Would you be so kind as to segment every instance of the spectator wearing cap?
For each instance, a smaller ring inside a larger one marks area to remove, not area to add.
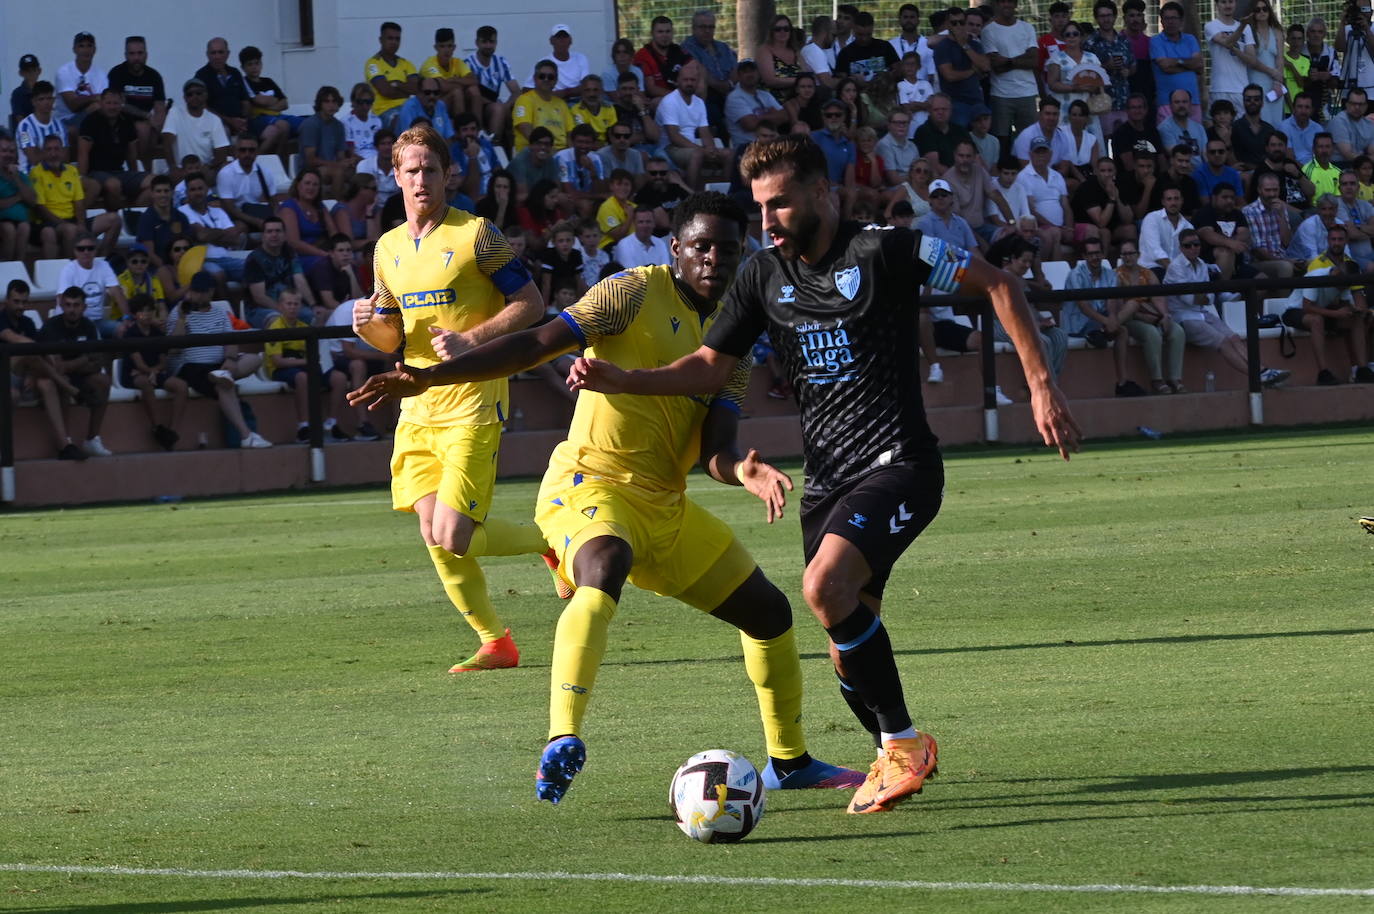
[[[439,79],[421,76],[416,94],[405,101],[399,109],[396,116],[396,133],[402,133],[418,120],[422,118],[428,121],[437,133],[447,141],[452,141],[455,132],[451,116],[443,99],[445,93]]]
[[[55,116],[67,130],[74,130],[81,118],[97,104],[100,94],[108,85],[108,76],[105,70],[94,64],[96,45],[95,37],[89,32],[82,31],[75,35],[73,41],[73,60],[65,63],[59,68],[55,82],[56,94]]]
[[[125,38],[124,61],[109,70],[108,80],[110,87],[120,90],[124,97],[123,111],[134,120],[139,140],[139,155],[145,172],[151,173],[153,156],[168,110],[167,97],[163,78],[157,70],[147,65],[148,51],[145,37],[132,35]]]
[[[78,132],[78,169],[95,187],[91,202],[101,201],[105,210],[116,211],[128,205],[146,202],[146,191],[150,176],[138,170],[138,133],[133,119],[123,111],[124,97],[118,89],[111,87],[101,92],[100,105],[81,120]]]
[[[1033,140],[1043,140],[1051,151],[1050,166],[1064,175],[1071,169],[1076,150],[1073,138],[1067,127],[1059,125],[1061,111],[1059,100],[1046,95],[1040,102],[1039,115],[1036,123],[1018,133],[1012,147],[1013,152],[1025,167],[1031,160],[1030,152]]]
[[[33,113],[32,94],[34,86],[41,76],[42,70],[37,57],[32,54],[23,54],[20,59],[18,67],[20,82],[11,93],[11,109],[8,127],[11,133],[15,132],[20,121]]]
[[[398,55],[402,31],[399,24],[389,21],[382,23],[379,29],[379,51],[364,63],[364,81],[372,87],[375,93],[374,112],[389,129],[393,127],[395,115],[400,106],[417,91],[419,79],[418,72],[412,62]]]
[[[708,9],[699,9],[692,15],[692,34],[681,43],[682,50],[702,66],[702,80],[706,89],[706,104],[712,123],[719,124],[723,117],[729,119],[725,107],[733,85],[738,79],[736,71],[738,60],[735,50],[725,43],[716,39],[716,14]]]
[[[45,80],[39,80],[33,87],[30,97],[34,110],[21,120],[15,133],[20,171],[28,175],[42,162],[44,142],[48,136],[56,136],[64,148],[68,146],[68,136],[60,119],[54,115],[55,93],[53,85]]]
[[[1017,176],[1016,182],[1024,189],[1037,226],[1042,229],[1056,229],[1058,236],[1048,250],[1040,251],[1045,260],[1064,259],[1068,243],[1082,239],[1076,236],[1076,227],[1069,217],[1070,209],[1067,186],[1062,175],[1050,166],[1052,151],[1050,143],[1042,136],[1037,136],[1030,143],[1030,161]]]
[[[151,253],[144,244],[135,243],[129,247],[125,257],[126,269],[118,275],[117,280],[126,300],[132,302],[134,295],[146,295],[152,301],[154,308],[154,322],[160,329],[164,327],[168,311],[168,303],[164,287],[161,281],[152,270]],[[131,316],[126,312],[126,319]]]
[[[269,441],[249,428],[244,419],[234,380],[251,363],[250,373],[260,360],[255,358],[241,359],[236,346],[209,344],[187,346],[182,352],[182,363],[175,375],[204,397],[217,400],[224,418],[238,434],[241,448],[267,448],[272,446]],[[185,296],[174,310],[172,336],[194,335],[231,332],[232,326],[228,311],[213,306],[211,296],[217,285],[215,276],[203,271],[193,276]]]
[[[239,59],[248,98],[248,131],[259,138],[262,154],[272,153],[285,144],[298,128],[302,118],[285,114],[290,102],[282,88],[272,79],[263,75],[263,55],[261,49],[250,45],[240,49]]]
[[[216,37],[208,40],[205,51],[207,63],[193,74],[207,87],[207,108],[220,118],[227,134],[236,135],[247,129],[250,110],[249,89],[242,72],[228,64],[229,46],[224,38]]]
[[[726,125],[733,145],[737,146],[749,143],[755,139],[754,132],[760,123],[768,123],[779,129],[788,123],[788,114],[772,94],[760,87],[760,73],[757,65],[752,59],[739,62],[737,69],[739,84],[726,96],[724,107]]]
[[[551,27],[548,39],[552,51],[548,59],[557,69],[557,78],[551,93],[569,104],[578,97],[582,79],[592,71],[585,55],[580,52],[571,50],[573,39],[571,28],[565,24],[559,23]],[[525,88],[538,88],[537,76],[538,64],[525,84]]]
[[[1112,132],[1110,140],[1113,154],[1121,174],[1128,175],[1134,173],[1134,161],[1141,143],[1147,143],[1152,150],[1149,154],[1155,157],[1155,165],[1161,171],[1165,164],[1158,157],[1159,152],[1165,148],[1154,121],[1148,116],[1154,109],[1147,97],[1141,94],[1132,94],[1126,101],[1126,119]]]
[[[550,132],[554,149],[567,148],[569,133],[575,125],[571,111],[566,101],[553,91],[559,77],[559,72],[555,61],[546,58],[541,60],[535,65],[533,75],[534,87],[523,92],[513,101],[512,122],[515,131],[514,149],[517,154],[529,144],[532,131],[541,126]]]
[[[175,107],[169,112],[163,127],[163,144],[173,180],[181,180],[186,171],[178,166],[187,155],[195,155],[202,164],[197,170],[214,174],[227,159],[230,147],[228,135],[220,118],[206,109],[208,95],[205,81],[194,77],[183,84],[183,104]]]
[[[695,93],[702,68],[694,61],[689,61],[678,71],[676,89],[661,99],[656,114],[656,120],[663,131],[665,139],[665,151],[679,167],[684,169],[687,185],[699,190],[702,170],[710,167],[722,172],[729,164],[729,151],[716,145],[704,103]]]
[[[954,210],[953,189],[947,180],[939,178],[930,183],[929,192],[930,211],[916,220],[913,227],[926,235],[933,236],[966,250],[977,250],[983,246],[967,221]]]
[[[419,67],[419,76],[422,80],[427,78],[438,80],[442,91],[441,98],[451,116],[455,117],[460,113],[479,110],[473,96],[477,95],[477,80],[471,68],[464,60],[455,56],[456,38],[453,28],[441,27],[436,30],[434,41],[435,54],[427,58]]]
[[[842,184],[845,171],[848,166],[856,161],[856,150],[844,127],[844,120],[847,109],[845,103],[837,98],[832,98],[823,105],[822,114],[825,126],[821,130],[811,131],[810,138],[818,144],[825,155],[827,163],[827,175],[833,188],[839,188]]]
[[[980,42],[969,35],[965,11],[956,9],[951,11],[945,21],[949,36],[935,46],[934,55],[941,91],[950,96],[953,106],[952,123],[967,128],[974,106],[981,106],[984,100],[981,80],[992,71],[990,61],[984,53]]]

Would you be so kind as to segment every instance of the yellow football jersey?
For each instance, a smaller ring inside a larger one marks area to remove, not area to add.
[[[64,164],[58,173],[54,173],[45,166],[39,166],[32,169],[29,176],[39,204],[45,207],[60,219],[73,219],[75,214],[75,203],[84,200],[84,191],[81,180],[81,176],[74,164]]]
[[[553,135],[554,149],[559,150],[568,147],[568,135],[575,125],[571,110],[563,99],[555,96],[546,101],[533,90],[527,90],[515,100],[511,119],[512,125],[528,124],[532,127],[546,127]],[[517,129],[514,133],[514,151],[517,153],[528,146],[528,139]]]
[[[571,108],[575,124],[590,124],[597,132],[598,142],[604,143],[608,142],[608,130],[617,123],[618,116],[614,105],[603,103],[597,113],[592,113],[582,102]]]
[[[447,68],[442,66],[437,55],[432,55],[423,62],[418,74],[423,78],[449,79],[465,77],[471,75],[472,71],[464,61],[456,56],[451,57]]]
[[[381,235],[374,252],[374,271],[378,293],[377,312],[404,333],[404,362],[419,367],[429,367],[440,362],[433,348],[430,327],[463,332],[481,324],[506,307],[506,297],[530,282],[530,274],[499,231],[487,220],[450,207],[442,222],[417,241],[411,238],[405,223]],[[484,425],[502,422],[508,398],[507,379],[433,387],[418,397],[403,400],[401,420],[423,426]]]
[[[700,460],[700,431],[709,405],[722,402],[738,410],[748,385],[751,362],[742,359],[721,390],[709,397],[606,395],[585,390],[580,392],[567,440],[554,449],[547,478],[585,474],[636,487],[652,495],[661,493],[667,501],[675,500],[684,491],[686,473]],[[618,273],[596,284],[583,299],[559,315],[574,329],[589,356],[607,360],[625,369],[657,368],[697,350],[719,311],[703,319],[677,289],[669,266],[651,266]]]
[[[411,76],[418,75],[413,63],[402,57],[397,57],[394,67],[379,55],[374,55],[365,61],[364,74],[364,82],[371,86],[373,79],[380,76],[390,82],[406,83]],[[380,116],[404,104],[406,98],[393,99],[385,97],[376,92],[372,112]]]

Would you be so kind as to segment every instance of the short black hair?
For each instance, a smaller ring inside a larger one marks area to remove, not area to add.
[[[496,39],[498,33],[495,27],[488,25],[480,26],[476,31],[475,36],[476,40],[492,40]]]
[[[15,292],[27,294],[31,292],[31,288],[25,280],[16,278],[9,281],[6,292],[6,297]]]
[[[140,292],[131,296],[128,300],[128,309],[130,314],[135,314],[142,311],[151,310],[155,310],[156,304],[152,296],[146,292]]]
[[[391,21],[384,21],[379,28],[379,34],[389,30],[402,31],[401,27],[398,23]]]
[[[730,196],[716,191],[705,191],[692,194],[673,209],[672,231],[674,236],[680,236],[684,227],[698,215],[712,215],[737,223],[742,240],[747,232],[748,217],[742,206]]]
[[[261,50],[255,46],[249,45],[241,49],[238,56],[241,64],[256,60],[262,60],[263,54]]]

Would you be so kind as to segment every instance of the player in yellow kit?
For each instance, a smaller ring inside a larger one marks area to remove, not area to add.
[[[808,755],[801,724],[802,676],[787,598],[767,579],[729,527],[685,496],[686,473],[697,461],[717,482],[744,486],[768,505],[768,520],[779,518],[788,477],[750,453],[740,458],[736,442],[738,411],[749,378],[749,366],[742,363],[720,391],[709,397],[636,397],[581,394],[567,440],[556,448],[540,490],[536,519],[577,589],[558,622],[552,666],[550,740],[541,757],[536,782],[538,797],[558,803],[586,760],[581,725],[625,581],[687,603],[739,628],[747,672],[756,689],[770,759],[762,774],[768,788],[856,787],[864,775],[823,763]],[[625,366],[653,367],[669,363],[698,346],[739,263],[746,218],[741,208],[723,194],[705,193],[690,197],[675,209],[674,267],[654,266],[625,271],[601,282],[556,320],[500,339],[436,366],[408,367],[372,378],[349,399],[376,405],[392,397],[448,389],[436,386],[506,376],[582,348]]]
[[[373,256],[377,291],[354,306],[353,327],[360,338],[385,353],[404,345],[405,363],[419,366],[436,365],[435,336],[453,334],[447,344],[462,350],[530,325],[543,314],[542,297],[522,262],[491,222],[447,206],[445,189],[451,165],[449,147],[432,127],[424,124],[406,131],[394,142],[393,161],[408,220],[380,237]],[[476,655],[450,669],[459,672],[515,667],[520,654],[490,601],[476,556],[550,552],[537,527],[489,516],[502,423],[509,401],[505,375],[491,380],[439,388],[404,400],[395,437],[391,468],[394,509],[418,514],[421,534],[449,598],[483,641]],[[551,551],[544,561],[556,565]]]

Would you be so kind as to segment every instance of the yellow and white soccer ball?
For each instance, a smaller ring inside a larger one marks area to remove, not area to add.
[[[669,788],[669,804],[679,828],[690,837],[705,843],[739,842],[752,831],[762,817],[765,808],[766,790],[757,771],[747,758],[728,750],[712,749],[693,755],[675,773]]]

